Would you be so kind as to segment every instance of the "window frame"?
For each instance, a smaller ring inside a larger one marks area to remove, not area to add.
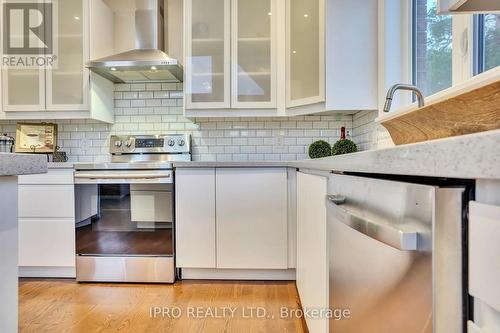
[[[473,14],[473,31],[474,47],[473,52],[474,60],[473,67],[474,65],[473,76],[478,75],[494,68],[486,69],[486,58],[485,35],[485,28],[484,30],[485,22],[485,16],[490,14],[481,14]],[[500,14],[494,13],[490,13],[494,15],[498,15]],[[500,64],[496,66],[500,66]]]
[[[473,45],[474,53],[474,70],[473,74],[477,75],[484,72],[485,63],[484,44],[484,14],[474,15],[474,28],[473,26],[474,34],[474,47]]]
[[[389,0],[378,0],[379,8],[379,88],[379,116],[387,116],[382,110],[388,88],[396,83],[414,83],[416,78],[416,67],[414,63],[414,45],[416,41],[414,34],[414,14],[416,0],[408,0],[397,1]],[[478,47],[473,45],[477,43],[474,14],[452,15],[452,87],[425,97],[427,102],[438,100],[447,94],[449,89],[454,89],[455,86],[472,78],[477,74],[477,64],[474,50]],[[393,110],[409,108],[414,103],[410,94],[398,94],[397,99],[393,103]]]
[[[452,23],[452,84],[450,87],[426,96],[428,98],[435,95],[439,95],[443,91],[449,89],[456,85],[473,77],[476,71],[475,52],[475,23],[473,14],[462,14],[460,15],[451,15]],[[412,42],[411,40],[409,53],[411,57],[411,61],[410,66],[411,70],[410,75],[412,83],[416,85],[416,59],[415,55],[416,45],[416,10],[417,0],[408,0],[412,3],[409,7],[411,11],[410,15],[411,19],[408,23],[410,27]]]

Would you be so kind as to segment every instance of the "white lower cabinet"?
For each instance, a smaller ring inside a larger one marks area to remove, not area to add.
[[[73,169],[49,169],[47,174],[24,176],[19,176],[18,206],[19,220],[19,276],[24,277],[75,277],[75,200],[73,178]]]
[[[250,169],[229,168],[225,169],[217,169],[216,174],[217,249],[217,268],[258,269],[286,269],[288,265],[287,254],[287,168],[254,168]]]
[[[286,270],[288,266],[288,212],[287,168],[233,168],[181,169],[177,168],[176,173],[176,246],[177,266],[181,268],[189,268],[247,270]]]
[[[20,218],[19,223],[19,266],[33,266],[40,267],[44,266],[57,267],[61,267],[74,266],[75,256],[75,238],[71,236],[75,233],[74,219],[28,219]]]
[[[19,185],[19,204],[19,218],[74,218],[75,211],[74,206],[74,200],[69,200],[74,197],[74,185]]]
[[[328,298],[328,279],[327,232],[327,222],[326,199],[328,178],[326,177],[298,172],[297,177],[297,241],[296,284],[303,309],[327,309],[329,305]],[[328,332],[328,318],[316,318],[305,317],[306,322],[310,333]]]
[[[216,268],[216,239],[215,232],[216,228],[215,211],[215,169],[202,169],[194,168],[192,169],[176,169],[175,173],[176,181],[176,259],[177,267],[190,268]]]

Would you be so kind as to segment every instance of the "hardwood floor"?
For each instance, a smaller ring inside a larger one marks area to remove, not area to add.
[[[46,280],[22,279],[20,283],[19,300],[19,332],[135,332],[204,332],[307,332],[301,318],[281,318],[279,310],[283,307],[294,309],[299,309],[299,301],[294,282],[268,282],[184,281],[171,285],[111,284],[79,284],[72,280]],[[263,315],[265,311],[265,318],[258,318],[257,314]]]

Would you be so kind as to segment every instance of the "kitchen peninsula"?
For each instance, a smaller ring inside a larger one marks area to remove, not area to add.
[[[0,304],[0,332],[17,332],[18,294],[18,217],[17,176],[21,175],[45,173],[47,169],[46,155],[33,155],[0,153],[0,212],[1,216],[0,221],[0,298],[2,301]]]

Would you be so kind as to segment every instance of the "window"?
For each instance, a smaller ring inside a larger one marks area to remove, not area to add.
[[[413,0],[413,48],[412,52],[413,72],[413,83],[422,90],[425,96],[431,95],[452,85],[452,23],[451,16],[447,15],[437,15],[436,11],[437,5],[437,0]]]
[[[477,15],[476,20],[476,30],[475,53],[476,60],[475,63],[476,66],[475,71],[476,74],[486,71],[500,65],[500,15],[488,14],[486,15]]]

